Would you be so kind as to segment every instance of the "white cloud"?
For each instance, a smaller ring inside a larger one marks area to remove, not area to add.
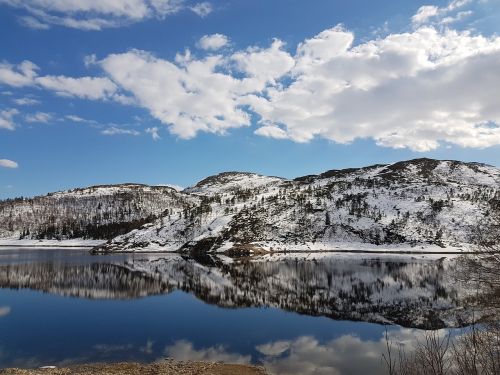
[[[49,24],[43,22],[34,17],[30,16],[21,16],[23,17],[19,17],[19,21],[22,25],[35,30],[46,30],[50,28]]]
[[[164,19],[167,15],[176,13],[184,7],[183,0],[76,0],[72,1],[56,0],[0,0],[0,4],[3,4],[22,9],[25,13],[20,18],[21,23],[28,27],[36,29],[47,29],[53,25],[86,30],[100,30],[105,28],[122,26],[152,18]]]
[[[0,167],[9,168],[13,169],[18,168],[18,163],[14,161],[7,159],[0,159]]]
[[[381,146],[426,151],[437,149],[441,144],[480,148],[500,145],[500,108],[497,95],[500,84],[500,37],[487,37],[467,31],[457,31],[444,27],[422,26],[410,32],[391,34],[356,44],[354,34],[339,25],[301,42],[294,53],[286,49],[282,41],[274,40],[268,48],[251,47],[235,52],[226,51],[200,58],[193,56],[189,50],[170,61],[139,50],[110,55],[101,60],[92,59],[92,63],[103,70],[105,76],[73,78],[61,76],[38,76],[36,65],[27,61],[16,67],[4,62],[0,71],[0,81],[15,87],[30,85],[54,91],[59,94],[91,99],[112,99],[124,105],[136,105],[145,109],[155,118],[168,127],[170,132],[184,139],[193,138],[199,131],[225,135],[228,130],[257,124],[256,135],[305,143],[318,137],[344,144],[360,139],[371,139]],[[467,0],[452,2],[448,8],[462,9]],[[4,128],[10,121],[4,117]]]
[[[200,2],[202,3],[198,3],[191,7],[190,8],[194,13],[201,17],[205,17],[209,15],[209,14],[213,12],[213,7],[211,3],[209,2]]]
[[[437,16],[439,13],[439,9],[437,6],[431,5],[426,5],[420,7],[417,12],[412,18],[412,22],[415,24],[419,25],[426,22],[427,21],[431,18]]]
[[[216,362],[221,362],[235,364],[249,364],[251,360],[251,355],[242,355],[235,353],[230,353],[222,346],[218,346],[196,350],[193,346],[193,344],[187,341],[182,340],[175,343],[175,344],[166,348],[164,353],[169,357],[182,361],[189,360],[193,361]]]
[[[446,25],[461,21],[467,17],[473,14],[473,11],[461,11],[463,12],[458,12],[455,16],[451,16],[445,17],[439,22],[441,23],[439,24]]]
[[[433,5],[425,5],[420,7],[415,15],[412,16],[412,23],[416,26],[418,26],[434,21],[436,22],[434,23],[447,24],[458,21],[462,19],[466,16],[471,14],[471,11],[459,12],[457,16],[446,16],[449,14],[471,3],[474,0],[453,0],[445,7],[440,7]]]
[[[84,63],[85,67],[89,68],[91,66],[96,64],[97,60],[97,58],[95,54],[89,54],[91,55],[86,55],[84,58]]]
[[[160,135],[159,134],[159,129],[156,127],[151,127],[153,128],[148,128],[144,131],[147,133],[151,135],[153,140],[156,141],[161,139]]]
[[[68,120],[75,122],[86,122],[89,120],[87,120],[75,115],[67,115],[64,117]]]
[[[47,123],[52,120],[52,116],[50,113],[40,112],[36,112],[38,113],[30,114],[25,116],[25,120],[30,123]]]
[[[32,85],[34,79],[37,75],[38,66],[29,61],[24,61],[16,66],[13,65],[6,62],[0,62],[0,84],[4,84],[15,87],[20,87]]]
[[[13,100],[15,104],[22,106],[36,105],[40,104],[40,101],[32,98],[26,97],[22,98],[15,99]]]
[[[194,137],[198,131],[203,131],[215,133],[223,133],[230,128],[250,125],[250,116],[239,107],[237,91],[244,89],[239,81],[228,75],[214,71],[224,63],[222,56],[212,56],[202,60],[189,61],[180,66],[166,60],[159,59],[142,51],[131,51],[127,53],[111,55],[101,61],[101,66],[122,89],[132,94],[139,105],[148,109],[153,117],[170,126],[170,130],[174,133],[185,139]]]
[[[98,125],[98,122],[94,120],[90,120],[76,115],[67,115],[60,119],[58,120],[61,121],[68,120],[77,123],[82,123],[94,125]]]
[[[291,70],[295,64],[295,62],[292,56],[284,50],[284,43],[279,40],[274,40],[270,47],[265,49],[259,48],[250,48],[245,51],[235,53],[230,58],[237,64],[238,70],[245,73],[251,77],[256,77],[259,81],[266,82],[275,83],[275,81],[291,71]]]
[[[173,62],[157,58],[143,51],[112,55],[99,62],[103,69],[120,88],[134,97],[135,102],[149,110],[152,116],[169,126],[171,132],[183,138],[192,138],[200,131],[224,134],[228,129],[250,125],[250,115],[255,112],[261,126],[255,133],[262,136],[306,142],[318,137],[345,144],[361,138],[372,138],[381,146],[427,151],[437,148],[442,141],[465,147],[487,147],[500,144],[500,111],[495,93],[500,84],[497,66],[500,61],[500,39],[446,29],[440,30],[430,27],[423,27],[408,33],[394,34],[355,45],[353,33],[337,26],[301,43],[294,55],[286,51],[282,42],[276,39],[269,48],[251,48],[228,55],[217,55],[195,60],[188,51]]]
[[[266,127],[257,130],[257,134],[279,138],[290,138],[298,142],[306,142],[318,136],[340,143],[348,143],[361,138],[372,138],[380,145],[397,148],[407,147],[421,152],[437,148],[442,141],[466,147],[486,147],[500,144],[500,129],[493,124],[500,124],[500,111],[495,93],[500,84],[500,76],[497,67],[500,62],[500,38],[487,38],[450,30],[439,31],[425,26],[411,33],[393,34],[383,39],[373,40],[356,46],[352,45],[353,35],[336,27],[300,44],[295,56],[296,64],[290,75],[292,81],[287,87],[268,88],[267,97],[255,95],[249,102],[255,112],[261,116],[260,122]]]
[[[266,137],[270,138],[279,139],[287,139],[288,137],[287,132],[282,129],[276,126],[263,126],[258,128],[255,132],[255,134]]]
[[[137,136],[141,133],[135,130],[125,129],[113,126],[108,128],[101,131],[101,134],[110,136],[117,135],[130,135]]]
[[[13,119],[13,117],[20,113],[19,112],[18,110],[14,108],[10,108],[12,109],[8,109],[2,110],[0,112],[0,129],[14,130],[15,129],[15,125]]]
[[[198,43],[198,47],[205,50],[210,50],[214,51],[219,49],[228,45],[229,41],[228,37],[222,34],[215,33],[217,34],[207,35],[206,35],[201,38],[200,39]]]
[[[251,115],[245,108],[251,99],[246,96],[251,93],[259,93],[270,87],[289,70],[294,63],[293,58],[283,50],[283,43],[276,41],[267,49],[251,48],[230,56],[216,55],[197,60],[193,59],[188,51],[183,55],[178,55],[175,62],[161,59],[143,51],[134,50],[126,53],[110,55],[100,62],[101,67],[122,90],[131,94],[136,102],[150,111],[151,115],[170,127],[171,132],[185,139],[192,138],[200,131],[223,134],[229,129],[251,125]],[[227,71],[230,65],[244,75],[237,79]]]
[[[63,96],[74,96],[87,99],[104,99],[114,94],[117,89],[115,84],[107,78],[99,77],[86,77],[76,78],[61,76],[44,76],[35,78],[35,83],[46,89],[54,91],[57,94]]]
[[[80,77],[76,78],[63,76],[38,76],[39,67],[30,61],[24,61],[18,65],[13,65],[6,62],[0,63],[0,84],[3,84],[15,87],[23,87],[27,86],[38,87],[53,91],[57,94],[63,96],[73,96],[88,99],[104,99],[113,96],[117,89],[116,85],[108,78],[104,77]]]

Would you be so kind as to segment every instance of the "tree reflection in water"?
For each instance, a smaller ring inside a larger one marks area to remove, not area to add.
[[[168,293],[176,289],[191,293],[205,302],[228,308],[268,306],[312,316],[326,316],[334,319],[353,320],[397,324],[406,327],[428,328],[433,329],[462,326],[469,321],[470,315],[461,302],[465,293],[452,277],[456,263],[449,259],[421,259],[393,256],[367,257],[357,254],[349,256],[324,256],[311,260],[287,258],[274,261],[265,261],[261,259],[242,259],[232,260],[222,257],[206,256],[202,258],[191,258],[178,255],[150,256],[114,261],[106,257],[102,262],[98,256],[76,264],[65,262],[39,262],[0,264],[0,288],[28,288],[66,296],[101,299],[129,299]]]

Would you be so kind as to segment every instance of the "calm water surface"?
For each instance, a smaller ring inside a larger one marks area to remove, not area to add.
[[[385,343],[383,338],[386,328],[393,340],[407,344],[424,328],[447,329],[463,325],[468,316],[461,303],[460,286],[450,278],[454,262],[446,259],[383,255],[333,255],[302,259],[275,257],[270,259],[238,260],[216,257],[189,258],[176,255],[152,255],[128,254],[92,256],[84,250],[38,249],[0,249],[0,367],[31,367],[89,362],[128,361],[153,361],[163,358],[189,359],[264,364],[272,374],[384,374],[381,358]]]

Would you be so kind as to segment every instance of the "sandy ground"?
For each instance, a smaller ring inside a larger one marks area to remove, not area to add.
[[[0,375],[100,375],[130,375],[134,374],[145,375],[266,375],[265,370],[257,367],[242,365],[235,365],[219,363],[190,362],[165,361],[160,363],[148,364],[127,363],[111,364],[81,365],[67,368],[45,369],[8,369],[0,370]]]

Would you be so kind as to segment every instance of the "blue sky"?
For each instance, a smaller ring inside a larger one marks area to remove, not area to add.
[[[497,95],[500,79],[499,3],[495,0],[415,1],[371,1],[237,0],[202,2],[163,0],[76,0],[72,2],[0,0],[0,197],[26,196],[93,184],[132,182],[188,186],[211,174],[231,170],[251,171],[271,175],[294,177],[336,168],[351,167],[422,157],[478,161],[500,166],[500,100]]]

